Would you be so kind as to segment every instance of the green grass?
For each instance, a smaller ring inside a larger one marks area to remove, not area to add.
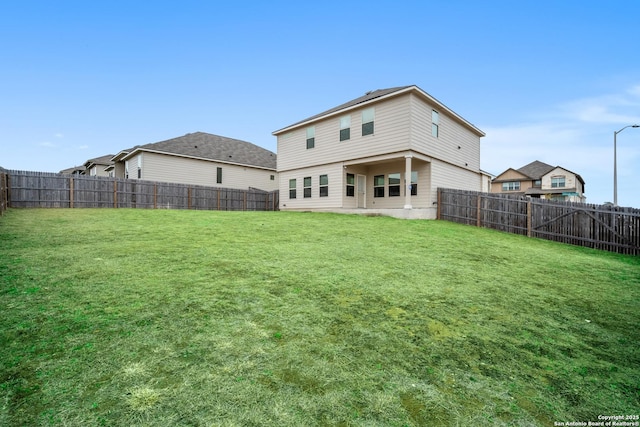
[[[439,221],[413,221],[328,214],[126,210],[13,210],[0,217],[0,426],[112,426],[286,426],[553,425],[555,421],[598,421],[598,415],[640,414],[640,257],[623,256]]]

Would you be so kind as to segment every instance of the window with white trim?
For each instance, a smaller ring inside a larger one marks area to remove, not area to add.
[[[322,197],[328,197],[328,175],[324,174],[326,175],[320,175],[319,178],[319,196]]]
[[[551,187],[554,188],[564,188],[566,185],[566,177],[564,176],[554,176],[556,177],[551,177]]]
[[[377,175],[375,176],[374,177],[374,197],[384,197],[385,193],[385,179],[384,175]]]
[[[401,173],[393,173],[388,175],[388,191],[389,197],[396,197],[401,195]]]
[[[346,196],[350,197],[354,197],[355,195],[355,175],[353,174],[347,173],[346,176]]]
[[[438,138],[439,132],[439,114],[436,110],[432,110],[432,136]]]
[[[418,185],[418,172],[416,171],[412,171],[411,174],[411,181],[410,194],[413,196],[419,194],[417,193]]]
[[[289,182],[289,198],[292,199],[296,199],[296,179],[290,179]]]
[[[371,107],[362,111],[362,136],[369,135],[374,133],[374,128],[375,112],[374,107]]]
[[[347,115],[340,118],[340,141],[349,140],[350,138],[351,115]]]
[[[306,198],[311,198],[312,194],[312,187],[311,189],[312,183],[312,178],[310,177],[304,177],[303,182],[303,197]]]
[[[306,129],[306,148],[309,149],[314,148],[315,144],[315,128],[316,127],[312,126]]]
[[[515,181],[513,182],[503,182],[502,186],[502,190],[505,191],[519,191],[520,189],[520,183],[519,181]]]

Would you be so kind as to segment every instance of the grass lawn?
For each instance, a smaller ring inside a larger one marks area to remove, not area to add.
[[[640,415],[640,259],[445,222],[309,213],[84,209],[12,210],[0,217],[0,425],[14,426],[210,426],[360,426],[481,425],[554,426],[554,422],[597,421],[599,415]]]

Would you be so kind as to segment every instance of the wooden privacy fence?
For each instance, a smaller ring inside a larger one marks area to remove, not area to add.
[[[8,206],[15,208],[134,208],[167,209],[223,210],[244,211],[269,211],[278,210],[278,191],[267,192],[255,189],[246,190],[138,180],[78,175],[66,175],[40,172],[8,171]]]
[[[8,199],[8,175],[7,171],[0,167],[0,216],[4,214],[4,212],[8,207],[9,200]]]
[[[438,219],[496,229],[502,231],[625,254],[640,255],[640,209],[536,199],[524,196],[506,195],[438,188]]]

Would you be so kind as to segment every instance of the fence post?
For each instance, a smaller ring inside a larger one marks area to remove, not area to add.
[[[243,211],[246,211],[247,199],[247,191],[244,191],[243,196],[244,196],[243,199]]]
[[[157,185],[158,184],[154,183],[154,209],[157,209]]]
[[[70,183],[69,197],[70,203],[70,208],[74,208],[74,179],[72,175],[69,179]]]
[[[438,188],[437,193],[437,215],[437,219],[441,219],[441,199],[442,199],[441,195],[442,189]]]
[[[11,176],[7,171],[6,176],[6,208],[8,209],[11,205],[12,198],[11,189]]]
[[[481,227],[481,196],[482,195],[478,194],[477,199],[477,218],[476,225],[477,227]]]
[[[217,210],[220,210],[220,189],[218,189],[217,192]]]
[[[191,210],[192,199],[191,201],[192,195],[192,190],[189,186],[188,189],[188,201],[187,199],[188,204],[187,209]]]
[[[113,199],[114,209],[118,207],[117,204],[117,181],[118,180],[114,179],[113,184]]]
[[[527,237],[532,237],[532,203],[530,198],[527,202]]]

